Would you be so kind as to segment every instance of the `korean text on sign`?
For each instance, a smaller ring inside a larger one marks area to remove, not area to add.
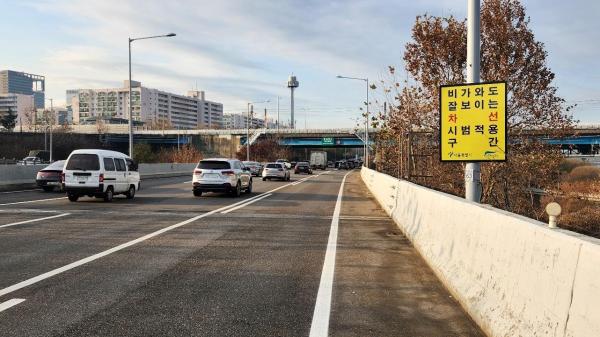
[[[506,161],[506,83],[500,82],[498,83],[485,83],[444,86],[440,86],[440,107],[441,161]]]

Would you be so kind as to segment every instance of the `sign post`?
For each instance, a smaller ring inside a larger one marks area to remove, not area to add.
[[[506,109],[506,82],[495,82],[493,83],[484,83],[440,86],[440,157],[441,161],[475,162],[492,161],[506,161],[507,144],[506,133],[507,128]],[[466,171],[465,178],[472,178],[466,176],[470,173]]]

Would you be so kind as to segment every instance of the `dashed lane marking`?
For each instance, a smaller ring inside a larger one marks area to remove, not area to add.
[[[46,220],[51,219],[62,217],[69,215],[71,214],[69,213],[62,213],[64,214],[59,214],[57,215],[40,218],[23,221],[13,223],[2,225],[0,225],[0,228],[10,227],[13,226],[30,223]]]

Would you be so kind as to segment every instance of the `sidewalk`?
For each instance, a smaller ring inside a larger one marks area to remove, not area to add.
[[[443,286],[408,240],[369,194],[357,171],[350,174],[346,180],[340,220],[332,308],[330,323],[330,336],[384,336],[441,337],[485,336]]]

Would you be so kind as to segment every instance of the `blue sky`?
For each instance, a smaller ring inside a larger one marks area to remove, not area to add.
[[[178,37],[134,42],[133,54],[133,77],[145,86],[182,94],[196,86],[205,91],[208,99],[224,103],[226,112],[239,112],[245,109],[246,102],[271,99],[271,103],[256,105],[255,110],[268,109],[270,115],[276,111],[277,96],[281,96],[281,120],[289,119],[289,92],[285,85],[289,74],[294,73],[300,82],[296,95],[296,118],[300,127],[351,127],[358,116],[365,89],[362,82],[335,79],[336,74],[381,80],[385,78],[388,64],[402,68],[402,55],[416,16],[421,14],[465,16],[466,0],[379,1],[365,0],[332,1],[312,0],[245,1],[241,0],[202,1],[54,0],[0,0],[2,15],[0,26],[4,48],[0,51],[0,69],[11,69],[46,75],[48,96],[64,104],[65,89],[117,87],[127,76],[127,38],[175,32]],[[524,1],[536,38],[545,43],[549,55],[548,64],[556,74],[555,84],[563,98],[579,105],[574,111],[575,117],[583,122],[600,122],[600,21],[600,1]]]

